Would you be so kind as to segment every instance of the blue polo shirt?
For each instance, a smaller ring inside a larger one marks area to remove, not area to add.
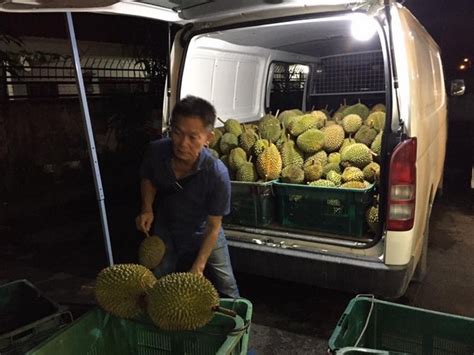
[[[231,187],[228,171],[224,164],[213,156],[207,148],[202,148],[194,172],[181,180],[177,180],[171,166],[172,150],[172,141],[168,138],[151,142],[143,160],[140,173],[142,177],[150,180],[157,190],[154,208],[155,212],[154,227],[154,232],[166,241],[171,242],[178,253],[197,252],[201,246],[208,216],[224,216],[230,213],[230,205]],[[216,247],[226,246],[226,240],[221,226]]]

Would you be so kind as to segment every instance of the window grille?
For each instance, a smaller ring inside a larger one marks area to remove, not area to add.
[[[309,66],[297,64],[277,63],[273,63],[273,72],[271,92],[275,93],[303,92],[309,70]]]
[[[315,96],[370,93],[381,93],[385,92],[385,80],[383,56],[381,51],[371,51],[367,52],[355,53],[333,56],[321,57],[319,61],[315,66],[311,80],[311,85],[310,94]]]
[[[74,68],[71,58],[67,58],[44,64],[35,64],[15,67],[6,65],[0,68],[3,74],[1,86],[6,87],[1,90],[9,99],[40,97],[70,97],[77,96],[77,89]],[[81,59],[81,64],[86,91],[89,96],[104,96],[124,93],[145,94],[149,92],[151,78],[146,69],[144,62],[133,58],[100,57],[100,58],[86,57]]]

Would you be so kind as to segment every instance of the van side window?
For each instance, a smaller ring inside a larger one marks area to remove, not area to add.
[[[302,108],[303,99],[308,75],[310,68],[308,65],[294,63],[274,62],[270,65],[269,80],[269,95],[267,94],[267,100],[266,104],[267,108],[267,113],[271,111],[274,115],[279,110],[281,112],[288,109]]]

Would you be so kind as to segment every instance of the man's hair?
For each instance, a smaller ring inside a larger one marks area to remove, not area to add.
[[[176,103],[175,107],[173,109],[171,117],[171,126],[174,126],[180,119],[192,116],[198,117],[203,123],[206,128],[211,129],[214,127],[216,117],[216,113],[215,109],[212,104],[205,100],[201,98],[194,96],[189,95],[183,99]]]

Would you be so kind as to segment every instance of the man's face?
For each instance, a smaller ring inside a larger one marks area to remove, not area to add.
[[[171,137],[173,144],[173,151],[176,158],[187,162],[194,163],[197,159],[201,150],[211,139],[213,135],[213,132],[207,128],[199,117],[193,116],[180,118],[177,123],[173,125],[171,132]]]

